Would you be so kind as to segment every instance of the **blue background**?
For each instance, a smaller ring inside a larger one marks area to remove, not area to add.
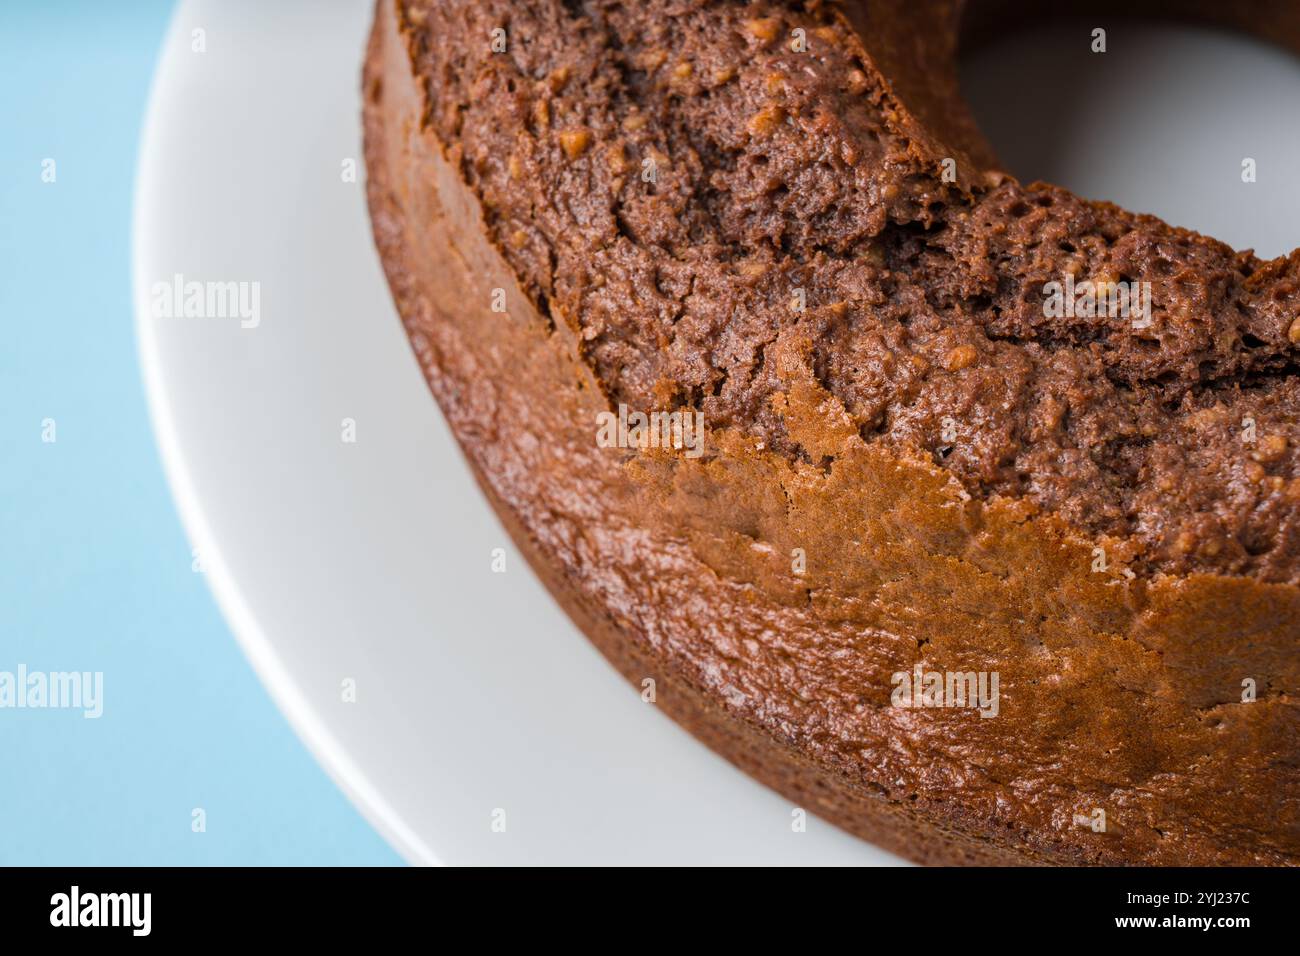
[[[239,650],[197,573],[163,476],[147,415],[134,338],[130,278],[130,224],[136,152],[155,59],[172,8],[170,0],[1,3],[0,8],[0,471],[0,671],[103,671],[104,714],[94,721],[77,711],[0,709],[0,864],[387,864],[401,862],[319,768],[277,711]],[[41,182],[43,159],[57,160],[57,182]],[[57,422],[57,443],[41,442],[41,421]],[[191,811],[206,810],[207,832],[191,832]]]

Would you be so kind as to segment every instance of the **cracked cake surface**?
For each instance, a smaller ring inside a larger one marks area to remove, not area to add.
[[[462,11],[429,10],[444,20],[420,51],[416,68],[431,78],[429,123],[442,139],[459,143],[461,176],[486,207],[492,238],[535,300],[581,335],[584,357],[611,402],[642,408],[699,407],[712,425],[745,428],[788,456],[810,458],[770,406],[783,387],[777,355],[811,342],[801,361],[840,402],[865,440],[924,449],[975,495],[1021,495],[1094,533],[1128,536],[1156,569],[1241,571],[1296,583],[1300,568],[1300,254],[1266,263],[1205,237],[1040,183],[1027,187],[981,170],[964,183],[943,183],[939,150],[890,116],[900,108],[854,53],[853,29],[827,9],[795,15],[743,5],[594,3],[577,7],[558,3],[469,5]],[[1140,330],[1125,318],[1045,318],[1042,287],[1066,274],[1095,281],[1151,281],[1152,325]],[[503,56],[477,40],[503,23],[520,41]],[[793,52],[785,40],[800,23],[807,32],[807,52]],[[1246,420],[1265,441],[1241,455]],[[942,438],[945,417],[957,422],[955,441]],[[791,308],[794,289],[803,289],[804,311]],[[654,163],[654,182],[642,176],[646,159]]]
[[[1003,173],[957,96],[954,60],[962,3],[816,3],[381,0],[366,73],[366,151],[375,234],[396,299],[432,388],[497,511],[568,612],[627,676],[665,684],[664,709],[742,767],[853,831],[922,860],[941,862],[1296,862],[1300,855],[1295,653],[1300,627],[1300,251],[1268,262],[1183,228]],[[999,674],[1002,699],[997,718],[891,707],[891,682],[916,668]],[[698,461],[672,448],[598,448],[595,416],[616,409],[702,414],[708,437]],[[1145,284],[1144,316],[1048,311],[1044,303],[1052,283],[1109,291]],[[1108,809],[1103,833],[1076,826],[1096,808]]]

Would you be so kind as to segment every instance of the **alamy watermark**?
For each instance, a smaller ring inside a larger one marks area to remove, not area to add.
[[[55,672],[29,671],[25,664],[20,664],[16,672],[0,671],[0,709],[81,709],[85,719],[98,719],[103,713],[103,672]]]
[[[155,282],[151,288],[151,313],[154,318],[184,318],[239,319],[241,328],[249,329],[258,327],[261,321],[260,302],[260,281],[210,281],[186,280],[183,274],[176,273],[170,281]]]
[[[999,672],[925,671],[918,663],[912,672],[895,672],[890,679],[894,689],[891,696],[892,706],[902,708],[964,708],[977,709],[982,718],[997,717],[999,710]]]
[[[603,411],[597,414],[597,446],[603,448],[662,448],[683,449],[686,458],[699,458],[704,452],[704,416],[702,411],[656,411],[648,413],[629,410],[625,404],[620,403],[617,414],[610,411]]]
[[[107,893],[83,892],[78,885],[72,885],[67,893],[56,893],[50,897],[51,910],[49,920],[51,927],[119,927],[131,929],[133,935],[139,937],[151,935],[151,892]]]
[[[1049,281],[1043,285],[1044,300],[1043,313],[1046,318],[1119,318],[1131,320],[1134,328],[1148,328],[1151,324],[1151,283],[1143,281],[1126,281],[1086,280],[1076,283],[1073,274],[1066,273],[1063,281]]]

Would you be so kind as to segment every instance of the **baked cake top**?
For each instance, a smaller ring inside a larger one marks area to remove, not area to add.
[[[766,5],[675,0],[444,4],[421,1],[403,5],[417,66],[430,98],[427,118],[482,204],[492,239],[541,313],[572,331],[608,402],[642,410],[698,407],[712,429],[737,428],[791,459],[829,470],[835,460],[789,430],[781,405],[793,379],[808,374],[834,397],[826,423],[942,466],[972,497],[1013,496],[1060,515],[1085,533],[1129,539],[1136,571],[1238,573],[1269,581],[1300,582],[1300,251],[1268,262],[1204,236],[1043,184],[1022,185],[994,169],[977,134],[965,136],[964,115],[948,117],[949,144],[935,141],[863,54],[853,27],[820,3]],[[511,39],[498,51],[488,40],[501,27]]]

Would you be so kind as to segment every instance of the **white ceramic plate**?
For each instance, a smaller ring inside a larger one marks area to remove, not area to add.
[[[345,182],[345,165],[360,162],[359,67],[370,16],[370,0],[186,0],[175,15],[156,76],[137,183],[135,270],[140,352],[159,443],[180,511],[223,612],[263,680],[304,741],[371,821],[410,861],[423,863],[895,863],[900,861],[810,817],[806,832],[792,832],[792,806],[718,758],[649,705],[604,662],[538,584],[485,503],[426,388],[391,303],[371,241],[361,173]],[[259,319],[154,315],[155,283],[182,281],[257,283]],[[506,574],[490,570],[495,548],[506,549]],[[343,419],[355,421],[355,443],[342,441]]]

